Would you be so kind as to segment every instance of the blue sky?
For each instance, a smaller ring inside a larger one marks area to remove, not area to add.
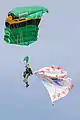
[[[66,0],[68,1],[60,0],[54,0],[56,1],[48,0],[16,0],[13,1],[7,0],[5,4],[5,0],[2,0],[1,4],[0,5],[0,120],[27,120],[25,119],[34,120],[54,120],[52,119],[61,120],[71,120],[80,119],[80,97],[79,93],[80,89],[80,56],[80,6],[80,1],[78,0]],[[3,40],[4,32],[4,24],[8,11],[17,6],[24,6],[27,5],[40,5],[45,7],[49,9],[49,13],[44,16],[40,24],[40,28],[39,33],[38,40],[35,44],[31,45],[28,47],[20,47],[18,46],[5,44]],[[67,96],[62,99],[55,102],[55,106],[53,107],[50,100],[47,92],[43,86],[40,79],[35,76],[32,76],[29,80],[30,87],[27,90],[25,87],[22,80],[22,73],[24,69],[23,63],[23,59],[27,54],[30,58],[30,62],[33,69],[34,70],[36,70],[45,66],[54,65],[59,65],[68,71],[69,76],[74,80],[74,85],[75,85],[71,92]]]

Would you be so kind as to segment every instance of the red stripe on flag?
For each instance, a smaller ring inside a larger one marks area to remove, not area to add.
[[[60,97],[60,93],[58,93],[57,96]]]

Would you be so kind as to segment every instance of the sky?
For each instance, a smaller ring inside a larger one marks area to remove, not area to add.
[[[80,81],[79,83],[80,77],[80,52],[79,54],[80,48],[80,1],[78,0],[54,0],[21,0],[16,0],[12,1],[8,0],[2,0],[0,6],[0,120],[46,120],[54,120],[52,119],[60,120],[75,120],[75,119],[79,120],[80,118],[80,97],[79,93],[80,89]],[[14,8],[18,6],[27,6],[31,5],[38,5],[46,7],[49,11],[49,13],[44,16],[40,24],[39,28],[38,41],[28,47],[22,47],[13,45],[9,45],[4,43],[4,27],[5,19],[9,11]],[[22,74],[24,70],[23,58],[27,55],[30,57],[30,63],[33,70],[37,70],[45,66],[54,65],[58,65],[68,71],[69,76],[73,79],[74,83],[74,87],[70,93],[67,96],[60,100],[56,101],[54,106],[52,106],[52,105],[47,92],[42,83],[41,84],[41,79],[40,79],[35,76],[31,76],[29,80],[29,84],[30,84],[29,88],[27,90],[23,82]]]

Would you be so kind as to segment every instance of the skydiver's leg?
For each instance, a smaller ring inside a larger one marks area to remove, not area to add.
[[[24,79],[24,82],[26,85],[27,88],[29,86],[28,81],[28,77],[30,76],[26,75]]]
[[[26,87],[28,87],[29,86],[28,81],[29,74],[28,73],[26,80],[27,80],[26,83]]]
[[[23,82],[24,81],[25,84],[26,82],[26,77],[25,75]]]
[[[28,82],[27,77],[27,75],[25,76],[23,81],[25,82],[23,83],[27,83]]]

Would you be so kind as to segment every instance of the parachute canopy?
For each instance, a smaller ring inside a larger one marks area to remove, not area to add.
[[[48,66],[50,67],[45,67],[39,70],[34,72],[34,74],[40,77],[41,79],[42,77],[42,82],[44,86],[47,90],[50,96],[50,98],[52,102],[52,103],[57,100],[60,99],[65,96],[69,93],[73,86],[72,79],[69,77],[68,76],[67,72],[59,67],[55,66]]]
[[[9,12],[7,18],[6,16],[5,26],[4,33],[5,31],[4,40],[5,41],[10,44],[26,45],[27,46],[32,43],[36,41],[37,40],[38,32],[39,27],[38,26],[44,13],[48,12],[49,11],[45,8],[40,6],[28,6],[24,7],[19,7],[15,8]]]

